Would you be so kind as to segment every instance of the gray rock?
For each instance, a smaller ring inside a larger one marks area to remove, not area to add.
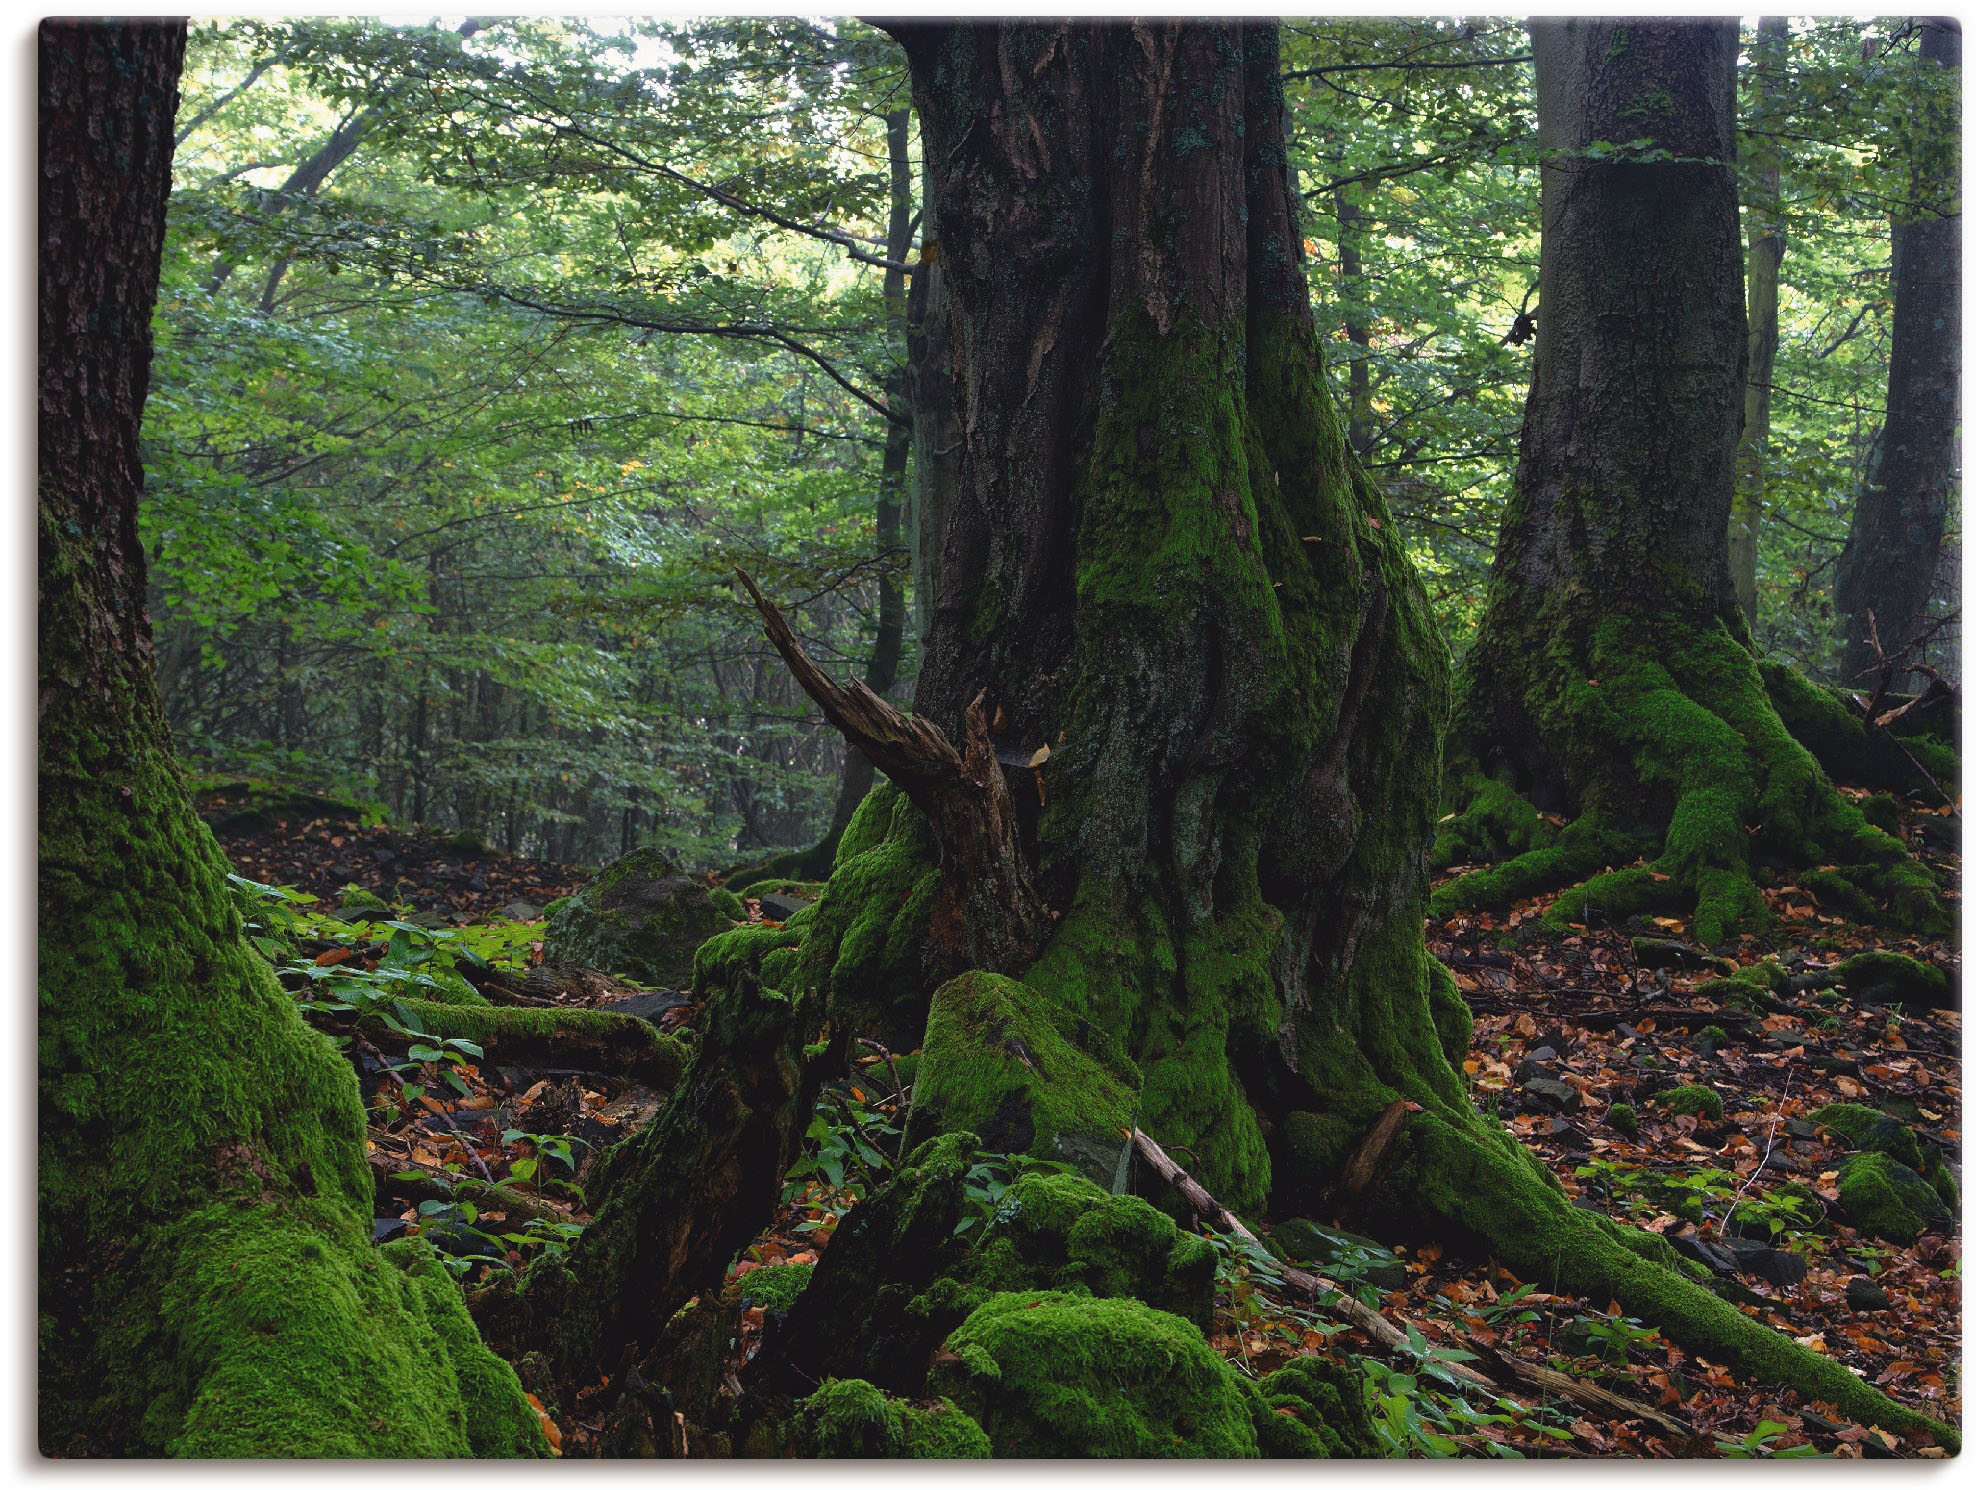
[[[544,961],[588,966],[663,988],[691,984],[694,953],[701,943],[733,924],[711,903],[705,886],[678,873],[676,867],[658,851],[648,848],[633,851],[606,868],[596,879],[554,909],[544,924]]]
[[[1581,1105],[1581,1097],[1576,1089],[1561,1081],[1536,1076],[1523,1082],[1521,1089],[1530,1101],[1557,1112],[1576,1112]]]
[[[503,909],[503,913],[507,918],[517,921],[528,921],[536,919],[543,914],[542,908],[527,900],[518,898],[509,902]]]
[[[654,1021],[667,1011],[691,1003],[687,995],[673,990],[662,990],[654,993],[642,994],[598,1005],[600,1012],[623,1014]]]
[[[1678,1253],[1703,1263],[1719,1274],[1730,1275],[1738,1270],[1732,1255],[1721,1246],[1704,1241],[1691,1232],[1679,1233],[1666,1238]]]
[[[1793,1253],[1776,1249],[1758,1241],[1741,1238],[1724,1238],[1717,1245],[1730,1255],[1738,1272],[1761,1278],[1783,1287],[1792,1287],[1804,1280],[1808,1270],[1805,1259]]]
[[[759,904],[763,919],[786,923],[793,915],[814,903],[788,894],[774,893],[759,897]]]
[[[1862,1312],[1886,1310],[1892,1307],[1892,1300],[1889,1294],[1870,1279],[1865,1277],[1857,1277],[1849,1280],[1845,1292],[1845,1299],[1851,1309]]]

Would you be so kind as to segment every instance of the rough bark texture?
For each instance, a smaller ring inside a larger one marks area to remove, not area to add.
[[[1768,702],[1731,580],[1726,537],[1744,380],[1746,330],[1734,179],[1735,23],[1596,20],[1534,23],[1543,167],[1542,310],[1515,491],[1505,514],[1484,617],[1468,664],[1462,725],[1483,766],[1543,807],[1578,814],[1559,840],[1439,891],[1438,909],[1484,905],[1585,880],[1553,909],[1561,920],[1694,908],[1696,934],[1709,943],[1764,922],[1766,911],[1752,871],[1769,863],[1840,862],[1842,873],[1912,925],[1946,921],[1932,878],[1835,791]],[[1646,852],[1653,863],[1602,875]]]
[[[217,846],[189,803],[157,702],[136,520],[142,475],[137,446],[164,224],[184,23],[48,21],[40,33],[39,557],[40,561],[40,1423],[43,1451],[67,1455],[405,1455],[543,1453],[546,1446],[512,1372],[482,1346],[450,1280],[423,1242],[372,1248],[362,1112],[353,1074],[325,1039],[309,1031],[241,932]]]
[[[1747,369],[1743,424],[1736,453],[1736,478],[1728,538],[1733,584],[1748,627],[1756,623],[1756,565],[1764,498],[1765,468],[1770,428],[1770,398],[1778,340],[1779,271],[1785,248],[1784,223],[1780,208],[1780,148],[1769,132],[1777,128],[1785,77],[1787,26],[1785,17],[1762,17],[1750,58],[1756,72],[1754,134],[1743,142],[1748,190],[1746,204],[1748,251],[1747,280]]]
[[[1922,633],[1942,544],[1950,486],[1957,476],[1961,357],[1961,215],[1957,208],[1957,151],[1940,149],[1912,175],[1912,211],[1897,217],[1892,226],[1893,325],[1882,453],[1875,476],[1859,499],[1836,580],[1836,603],[1843,616],[1843,680],[1856,679],[1879,661],[1869,637],[1869,613],[1873,611],[1883,650],[1893,655]],[[1961,68],[1961,31],[1956,20],[1922,21],[1922,58],[1948,69]],[[1944,124],[1954,132],[1957,112],[1950,109]]]

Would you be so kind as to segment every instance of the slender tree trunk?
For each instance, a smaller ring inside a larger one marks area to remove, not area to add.
[[[1780,146],[1767,132],[1743,141],[1745,172],[1750,185],[1747,201],[1747,369],[1743,424],[1736,455],[1736,476],[1728,538],[1733,585],[1749,629],[1757,621],[1756,570],[1770,428],[1770,400],[1778,338],[1779,272],[1785,248],[1784,223],[1780,205]],[[1776,130],[1785,83],[1787,24],[1785,17],[1763,17],[1750,56],[1755,73],[1753,122],[1759,131]]]
[[[908,306],[906,392],[912,415],[911,529],[913,537],[915,633],[924,646],[932,625],[934,598],[940,584],[940,560],[946,516],[959,479],[958,468],[962,432],[954,400],[953,352],[948,335],[946,280],[936,209],[930,181],[923,192],[920,258],[915,268]]]
[[[1339,240],[1339,258],[1341,277],[1341,305],[1345,333],[1355,351],[1348,365],[1347,439],[1356,454],[1365,456],[1373,441],[1370,365],[1371,332],[1365,274],[1359,245],[1369,218],[1350,187],[1339,187],[1333,193]]]
[[[1857,504],[1836,581],[1836,601],[1843,618],[1842,677],[1855,680],[1878,663],[1868,620],[1872,612],[1883,651],[1895,655],[1923,631],[1941,548],[1950,487],[1957,475],[1961,358],[1961,215],[1957,208],[1956,106],[1952,103],[1911,174],[1911,207],[1892,224],[1893,321],[1886,412],[1880,462]],[[1956,20],[1922,21],[1921,57],[1953,72],[1961,71],[1961,31]]]
[[[326,1040],[306,1029],[266,964],[245,942],[216,843],[193,811],[158,708],[137,516],[142,477],[137,440],[148,375],[184,22],[44,21],[40,34],[39,538],[40,542],[40,1419],[42,1451],[67,1455],[435,1455],[543,1452],[542,1438],[513,1374],[480,1344],[452,1283],[424,1243],[374,1250],[361,1103],[350,1069]]]

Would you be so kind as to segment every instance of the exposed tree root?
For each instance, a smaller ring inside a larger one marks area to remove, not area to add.
[[[397,1002],[414,1015],[426,1036],[466,1039],[480,1046],[488,1062],[544,1069],[582,1070],[624,1075],[661,1091],[674,1087],[688,1065],[692,1047],[678,1036],[662,1033],[644,1019],[592,1009],[514,1007],[498,1008],[406,998]],[[399,1048],[414,1040],[377,1019],[303,1006],[315,1026],[332,1031],[361,1026],[370,1039]]]

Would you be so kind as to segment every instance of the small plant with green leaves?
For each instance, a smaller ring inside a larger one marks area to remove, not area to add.
[[[963,1213],[953,1230],[953,1235],[963,1236],[1013,1218],[1015,1213],[1006,1200],[1007,1192],[1023,1175],[1036,1173],[1059,1174],[1073,1172],[1069,1163],[1026,1155],[978,1149],[964,1178]]]
[[[835,1218],[877,1187],[893,1164],[901,1133],[889,1111],[868,1101],[863,1090],[845,1081],[824,1088],[806,1132],[805,1151],[785,1174],[784,1204],[794,1203],[810,1192],[822,1191],[820,1208]],[[814,1230],[826,1223],[820,1217],[799,1224],[799,1230]]]
[[[1811,1444],[1803,1444],[1786,1447],[1773,1447],[1773,1441],[1787,1434],[1789,1430],[1785,1424],[1765,1419],[1740,1440],[1719,1439],[1718,1452],[1724,1458],[1739,1459],[1821,1457],[1820,1449]]]

